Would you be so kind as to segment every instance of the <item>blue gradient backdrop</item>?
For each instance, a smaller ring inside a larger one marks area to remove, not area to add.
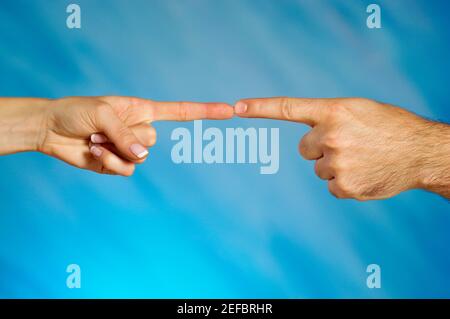
[[[314,176],[313,165],[297,156],[297,142],[308,129],[301,125],[273,121],[235,119],[222,122],[204,122],[204,126],[231,127],[280,127],[280,169],[277,175],[259,175],[259,165],[177,165],[172,163],[170,132],[180,125],[192,129],[192,123],[157,123],[159,142],[151,151],[151,157],[132,178],[101,176],[74,168],[38,153],[0,157],[0,297],[286,297],[290,298],[317,297],[450,297],[450,203],[435,195],[419,191],[411,191],[389,200],[363,203],[332,198],[324,183]],[[316,97],[363,96],[401,105],[426,117],[450,121],[449,102],[450,7],[447,1],[378,1],[382,8],[382,30],[370,30],[365,26],[367,1],[233,1],[130,1],[77,0],[82,9],[82,30],[70,30],[65,26],[67,1],[29,0],[0,0],[0,96],[53,96],[110,94],[133,95],[162,100],[224,101],[232,103],[239,98],[282,95]],[[366,287],[366,265],[377,262],[382,268],[382,289],[371,290]],[[66,289],[66,265],[78,263],[82,270],[82,289]]]

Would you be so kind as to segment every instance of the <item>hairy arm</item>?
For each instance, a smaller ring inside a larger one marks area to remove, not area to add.
[[[422,132],[423,136],[423,146],[419,162],[419,166],[422,171],[421,178],[421,186],[422,188],[439,194],[449,199],[450,199],[450,125],[428,121],[428,127]]]
[[[406,190],[420,188],[440,194],[450,199],[450,125],[427,120],[399,107],[362,98],[311,99],[280,97],[278,98],[246,99],[236,103],[235,113],[242,117],[254,117],[293,121],[311,126],[311,131],[304,136],[299,145],[300,154],[307,160],[316,160],[315,171],[319,178],[327,181],[330,192],[338,198],[353,198],[359,200],[367,200],[388,198]]]

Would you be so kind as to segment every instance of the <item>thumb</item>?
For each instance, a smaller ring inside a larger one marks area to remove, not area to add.
[[[120,152],[123,157],[131,161],[134,161],[145,158],[148,154],[148,150],[140,143],[138,138],[134,134],[132,130],[122,122],[111,106],[109,104],[105,104],[98,108],[97,107],[96,122],[99,131],[104,133]]]

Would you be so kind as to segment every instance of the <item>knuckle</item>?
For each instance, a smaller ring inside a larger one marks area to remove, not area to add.
[[[103,101],[96,101],[94,104],[95,111],[98,115],[102,116],[103,115],[111,112],[112,111],[112,107],[107,103]]]
[[[183,102],[179,102],[178,107],[178,115],[179,119],[183,121],[187,121],[188,117],[188,110],[187,105]]]
[[[114,163],[113,162],[113,158],[111,153],[105,151],[101,159],[102,165],[106,168],[108,169],[112,169]]]
[[[329,159],[329,166],[333,171],[337,175],[339,175],[346,172],[347,170],[346,160],[345,159],[337,158],[334,156]]]
[[[335,181],[330,181],[328,184],[328,189],[331,194],[335,197],[339,199],[343,198],[343,195],[338,188],[335,183]]]
[[[373,101],[366,98],[356,97],[352,97],[354,98],[347,98],[346,101],[346,105],[353,107],[358,107],[366,105],[371,104]]]
[[[342,194],[347,198],[349,198],[354,197],[354,193],[353,189],[349,183],[344,181],[343,180],[340,184],[338,183],[339,186],[338,187]]]
[[[354,196],[351,186],[344,179],[340,178],[336,178],[332,184],[330,183],[329,191],[336,197],[339,198],[353,198]]]
[[[308,146],[307,145],[306,137],[304,137],[300,142],[298,147],[300,155],[304,158],[307,159]]]
[[[333,100],[329,105],[327,111],[328,111],[330,115],[334,116],[338,115],[343,112],[344,107],[345,106],[343,106],[345,102],[343,100],[339,99],[335,100]]]
[[[156,130],[153,130],[153,132],[151,140],[149,146],[152,146],[156,144],[157,140],[157,134]]]
[[[109,171],[114,171],[114,167],[113,162],[111,156],[107,155],[105,155],[101,160],[102,164],[101,171],[105,174]]]
[[[94,117],[96,121],[96,123],[99,127],[103,127],[107,125],[108,123],[108,119],[113,111],[112,107],[107,103],[102,101],[96,101],[93,106],[94,110]]]
[[[342,144],[342,140],[338,133],[336,132],[330,132],[322,137],[321,144],[326,147],[330,149],[336,149],[340,148]]]
[[[340,199],[344,199],[345,197],[337,190],[335,188],[329,187],[329,192],[336,198]]]
[[[121,141],[125,143],[125,144],[128,143],[134,142],[135,139],[134,136],[130,130],[127,126],[120,126],[117,130],[117,135]]]
[[[157,135],[156,131],[153,127],[149,127],[151,128],[146,129],[146,134],[144,144],[147,146],[152,146],[156,143]]]
[[[281,108],[281,112],[284,118],[288,120],[293,120],[295,117],[295,113],[294,106],[291,99],[287,97],[281,97],[280,102]]]
[[[130,105],[135,106],[139,106],[140,102],[141,104],[141,99],[137,97],[131,96],[127,98]]]
[[[315,165],[314,168],[315,173],[320,179],[324,180],[328,180],[330,177],[330,173],[327,167],[319,160],[317,160]]]
[[[319,169],[320,170],[316,170],[315,173],[321,180],[326,180],[328,179],[326,174]]]
[[[316,175],[320,177],[321,171],[320,163],[318,159],[315,163],[314,167],[314,171]]]
[[[349,112],[348,107],[350,107],[353,105],[349,102],[349,99],[336,99],[328,105],[327,112],[328,118],[326,119],[332,123],[338,123],[343,121],[346,120]]]

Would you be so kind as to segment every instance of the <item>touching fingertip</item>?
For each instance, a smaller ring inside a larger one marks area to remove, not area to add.
[[[234,110],[236,114],[242,114],[246,112],[248,107],[247,104],[241,101],[240,101],[235,104]]]
[[[226,118],[230,118],[233,117],[234,113],[234,108],[231,106],[227,104],[225,104],[225,105],[222,112],[224,117]]]

